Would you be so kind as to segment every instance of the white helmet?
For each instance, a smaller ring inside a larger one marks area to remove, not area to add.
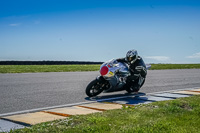
[[[138,55],[137,50],[129,50],[126,55],[126,60],[131,63],[133,63],[138,59]]]

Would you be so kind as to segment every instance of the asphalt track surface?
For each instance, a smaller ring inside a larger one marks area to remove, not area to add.
[[[88,98],[85,93],[85,89],[88,83],[94,79],[100,74],[96,71],[94,72],[62,72],[40,73],[33,73],[11,74],[0,74],[0,114],[34,109],[54,106],[71,104],[89,101],[128,95],[126,91],[122,91],[113,93],[101,93],[98,97],[91,99]],[[200,87],[200,69],[185,69],[179,70],[149,70],[146,81],[140,92],[149,93],[155,92],[164,91],[189,88]]]

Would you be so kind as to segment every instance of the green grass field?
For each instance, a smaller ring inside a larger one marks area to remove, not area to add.
[[[200,69],[200,64],[150,64],[152,65],[151,70],[155,70],[168,69]]]
[[[83,71],[95,71],[99,70],[100,66],[101,65],[0,65],[0,73],[28,73],[45,72],[66,72]]]
[[[100,67],[100,65],[0,65],[0,73],[23,73],[48,72],[66,72],[83,71],[98,71]],[[152,64],[151,70],[169,69],[200,69],[200,64]]]
[[[19,130],[10,131],[16,133],[47,133],[51,132],[60,133],[81,133],[79,132],[88,133],[147,133],[200,133],[200,106],[199,102],[200,100],[200,96],[191,96],[193,97],[182,98],[174,100],[168,101],[156,102],[149,104],[139,105],[132,107],[125,106],[121,109],[106,111],[102,113],[98,113],[87,115],[82,115],[72,116],[62,120],[51,122],[44,123],[33,126],[32,127]]]

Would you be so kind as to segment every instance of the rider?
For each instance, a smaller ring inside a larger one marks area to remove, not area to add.
[[[127,53],[125,58],[121,58],[117,59],[117,61],[125,63],[127,63],[129,67],[129,69],[131,73],[132,74],[128,77],[127,77],[125,88],[129,93],[133,92],[138,93],[139,90],[142,86],[144,84],[147,73],[146,65],[145,64],[143,60],[140,56],[138,56],[137,50],[129,50]]]

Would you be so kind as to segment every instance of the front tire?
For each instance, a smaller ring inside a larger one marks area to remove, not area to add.
[[[96,80],[94,80],[90,82],[86,88],[86,92],[87,96],[92,97],[99,95],[103,90],[104,90],[102,86],[103,84]]]

